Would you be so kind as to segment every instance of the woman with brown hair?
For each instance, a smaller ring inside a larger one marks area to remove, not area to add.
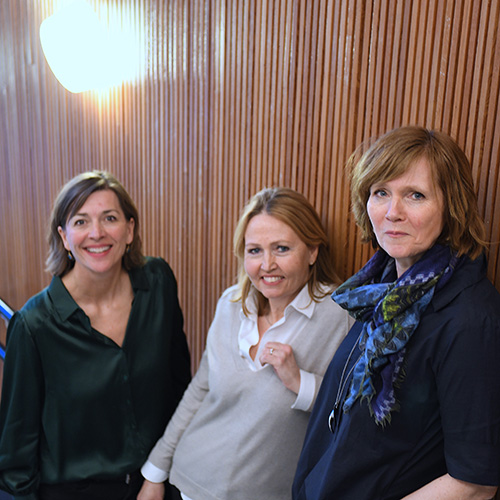
[[[0,488],[27,500],[114,500],[135,499],[143,481],[139,470],[151,447],[160,436],[190,380],[190,362],[175,278],[168,264],[161,258],[146,258],[142,255],[138,213],[133,201],[118,180],[109,173],[96,171],[81,174],[70,180],[59,193],[52,212],[49,236],[50,251],[46,266],[53,276],[49,286],[32,298],[13,316],[8,329],[0,417]]]
[[[500,387],[498,380],[498,361],[500,357],[500,295],[486,277],[484,226],[478,211],[469,162],[457,144],[445,134],[408,125],[381,136],[364,154],[354,154],[349,163],[352,174],[351,192],[355,217],[364,238],[378,250],[364,267],[334,292],[332,299],[358,320],[335,355],[325,376],[311,419],[294,481],[293,496],[294,500],[333,499],[351,500],[450,499],[491,499],[499,485],[500,463]]]

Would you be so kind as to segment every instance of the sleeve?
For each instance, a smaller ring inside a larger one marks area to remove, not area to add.
[[[146,463],[141,470],[144,477],[153,482],[162,482],[167,479],[170,471],[172,460],[177,444],[194,416],[200,407],[209,390],[208,381],[208,363],[207,352],[205,351],[202,357],[199,369],[184,394],[164,433],[151,452]],[[160,471],[164,471],[163,477]]]
[[[174,326],[172,334],[172,346],[170,359],[171,373],[171,379],[173,382],[173,398],[176,407],[181,399],[187,387],[191,380],[190,354],[189,349],[184,331],[183,316],[178,297],[177,283],[173,272],[167,264],[173,285],[172,297],[170,300],[174,301],[173,308],[175,318],[173,322]]]
[[[458,311],[446,327],[446,333],[441,337],[445,340],[439,344],[439,362],[435,368],[443,429],[446,461],[449,474],[456,479],[481,485],[498,486],[500,477],[500,385],[498,381],[498,361],[500,357],[500,318],[497,311],[487,310],[484,303],[480,307],[476,302],[473,313],[472,303],[468,311]]]
[[[2,394],[0,409],[0,489],[29,500],[36,500],[39,477],[39,469],[38,452],[43,395],[43,374],[38,351],[22,315],[19,311],[11,319],[7,333],[7,344],[4,368]]]
[[[293,406],[292,404],[292,409],[310,412],[311,411],[317,396],[318,391],[322,381],[323,377],[319,375],[307,372],[307,371],[300,369],[300,376],[301,376],[299,392]]]

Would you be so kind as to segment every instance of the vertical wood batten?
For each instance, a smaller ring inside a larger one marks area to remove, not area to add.
[[[337,270],[343,279],[360,267],[373,252],[368,245],[362,245],[350,213],[349,182],[344,166],[349,156],[360,143],[401,124],[416,123],[446,131],[456,139],[471,159],[480,205],[493,244],[489,253],[489,276],[500,288],[500,204],[499,141],[500,44],[498,38],[500,0],[403,2],[351,0],[245,0],[204,2],[200,0],[88,0],[98,13],[110,21],[118,19],[136,34],[142,55],[138,77],[109,91],[70,94],[54,79],[41,51],[38,33],[40,22],[63,4],[62,0],[6,0],[0,3],[0,158],[3,164],[0,170],[0,241],[0,262],[6,262],[0,281],[0,296],[17,308],[51,279],[44,271],[46,223],[54,197],[64,182],[80,171],[107,167],[123,181],[139,207],[145,252],[166,258],[176,274],[195,369],[200,357],[218,296],[236,278],[236,261],[232,253],[232,236],[242,205],[264,185],[289,185],[308,196],[327,227]]]

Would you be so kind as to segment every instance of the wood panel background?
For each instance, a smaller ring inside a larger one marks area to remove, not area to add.
[[[63,4],[64,0],[1,0],[0,11],[0,296],[16,309],[48,283],[50,278],[44,271],[46,224],[53,199],[65,180],[87,169],[106,169],[116,174],[130,191],[139,208],[146,253],[166,257],[177,277],[194,370],[198,363],[217,299],[225,287],[233,283],[237,272],[232,251],[232,235],[241,207],[251,195],[264,186],[287,185],[304,193],[318,209],[328,230],[338,272],[345,279],[370,257],[370,249],[360,243],[349,210],[348,183],[343,169],[346,159],[360,142],[403,124],[413,123],[446,131],[459,141],[472,162],[481,207],[492,243],[489,258],[489,276],[500,289],[500,181],[499,176],[500,0],[274,0],[88,0],[102,19],[121,23],[136,34],[141,61],[138,77],[108,91],[70,94],[57,82],[46,63],[39,42],[39,23]]]

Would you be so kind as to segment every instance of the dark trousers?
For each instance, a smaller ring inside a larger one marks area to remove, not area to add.
[[[124,477],[118,478],[114,480],[89,480],[51,485],[41,484],[39,488],[39,500],[135,500],[143,482],[143,477],[138,471]],[[166,483],[165,500],[180,500],[180,495],[177,489]]]

